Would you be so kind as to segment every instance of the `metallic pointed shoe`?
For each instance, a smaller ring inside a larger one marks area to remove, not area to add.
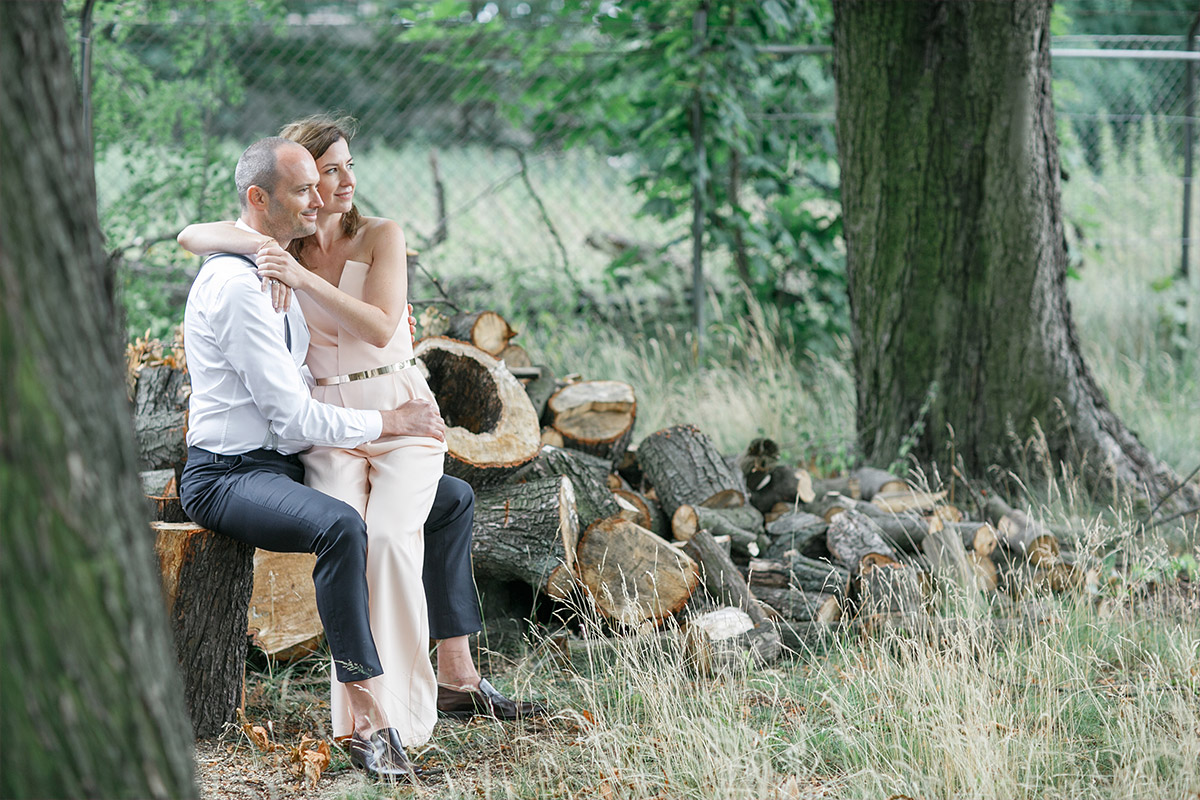
[[[364,771],[370,776],[389,780],[410,779],[414,776],[414,770],[403,748],[397,731],[393,728],[386,728],[375,731],[365,741],[355,734],[348,740],[346,745],[353,766]]]
[[[514,701],[500,693],[485,679],[481,679],[477,691],[462,691],[439,685],[438,689],[437,710],[442,716],[459,719],[466,719],[476,716],[483,716],[505,721],[517,720],[546,714],[547,710],[540,704]]]

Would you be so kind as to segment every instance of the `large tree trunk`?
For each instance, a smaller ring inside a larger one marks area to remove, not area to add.
[[[0,645],[6,663],[0,674],[0,797],[196,797],[190,733],[163,604],[137,462],[111,296],[104,283],[90,144],[84,132],[59,3],[0,2],[0,115],[4,129],[0,142],[0,447]]]
[[[992,463],[1014,463],[1010,447],[1045,432],[1050,459],[1071,462],[1098,489],[1108,476],[1135,490],[1157,498],[1178,481],[1115,416],[1082,359],[1065,289],[1066,260],[1059,192],[1059,165],[1051,92],[1049,44],[1050,0],[1007,2],[878,2],[874,0],[837,0],[835,7],[838,136],[853,334],[859,439],[866,461],[886,464],[899,454],[907,436],[918,433],[912,453],[924,461],[946,461],[950,435],[968,470],[979,476]],[[1190,488],[1173,499],[1190,506],[1200,492]]]

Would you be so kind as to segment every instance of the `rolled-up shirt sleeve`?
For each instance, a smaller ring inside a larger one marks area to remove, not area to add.
[[[304,380],[280,334],[282,322],[251,272],[247,271],[246,277],[227,281],[220,289],[220,314],[209,320],[214,335],[230,366],[247,388],[253,403],[270,423],[271,432],[280,438],[334,447],[354,447],[378,438],[382,430],[382,417],[378,411],[348,409],[319,402],[312,398]]]

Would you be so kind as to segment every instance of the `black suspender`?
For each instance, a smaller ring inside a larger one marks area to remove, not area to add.
[[[257,270],[257,265],[253,258],[245,254],[227,253],[216,253],[205,258],[202,267],[215,258],[231,257],[241,260],[252,268]],[[292,346],[292,339],[289,321],[286,313],[284,316],[284,325],[285,345],[290,353]]]

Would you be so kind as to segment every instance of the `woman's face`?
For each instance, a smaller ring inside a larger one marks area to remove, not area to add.
[[[318,191],[324,204],[323,213],[348,213],[352,205],[356,183],[353,171],[353,162],[346,140],[340,137],[316,161],[319,176]]]

